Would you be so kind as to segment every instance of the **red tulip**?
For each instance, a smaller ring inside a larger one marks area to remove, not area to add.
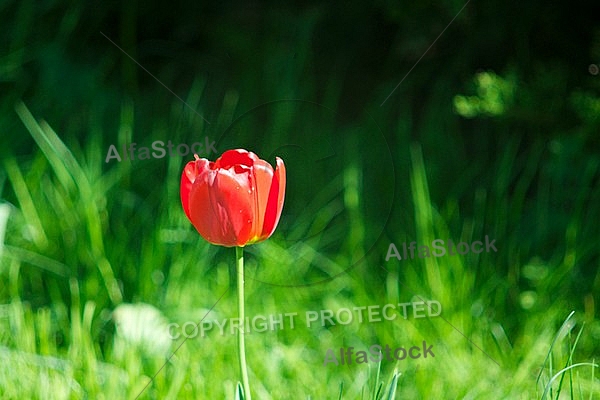
[[[188,218],[203,238],[211,243],[228,247],[243,246],[263,241],[270,237],[274,231],[281,215],[284,201],[286,178],[284,162],[277,156],[275,172],[269,163],[261,159],[255,154],[242,149],[227,150],[214,162],[196,157],[196,161],[190,161],[185,167],[182,175],[180,192],[183,208]]]

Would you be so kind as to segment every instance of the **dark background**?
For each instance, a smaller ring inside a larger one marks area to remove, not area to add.
[[[368,287],[404,267],[383,261],[390,242],[424,242],[427,237],[477,240],[487,234],[497,240],[499,252],[466,262],[463,271],[479,283],[470,303],[483,299],[491,319],[499,322],[512,340],[523,333],[525,319],[556,305],[563,320],[571,308],[584,309],[585,321],[597,325],[600,280],[600,135],[600,6],[591,2],[494,1],[390,2],[231,2],[227,4],[191,2],[72,2],[58,1],[5,1],[0,4],[0,158],[17,162],[32,192],[42,192],[48,170],[34,139],[14,109],[21,100],[36,119],[47,121],[93,181],[103,188],[98,207],[107,256],[123,296],[118,301],[99,288],[105,285],[90,253],[84,219],[71,223],[55,209],[42,219],[44,224],[60,221],[46,233],[52,244],[43,246],[20,235],[29,216],[19,217],[7,226],[6,243],[64,263],[81,285],[81,300],[92,299],[98,304],[93,335],[103,353],[111,350],[112,328],[104,313],[123,301],[167,304],[152,271],[169,280],[180,248],[162,251],[147,236],[167,226],[189,227],[178,213],[178,175],[188,159],[158,160],[136,163],[104,162],[109,145],[135,141],[148,147],[155,139],[189,144],[206,136],[217,141],[219,153],[231,147],[248,147],[272,163],[276,154],[284,158],[289,172],[286,208],[274,240],[295,255],[291,243],[305,239],[319,252],[338,261]],[[72,287],[67,280],[34,268],[24,270],[18,293],[35,310],[60,301],[70,308]],[[331,278],[336,272],[311,266],[301,272],[279,271],[256,279],[276,284],[310,284]],[[0,173],[0,191],[3,201],[21,210],[20,200],[6,160]],[[414,179],[421,165],[426,175],[429,200],[419,204]],[[349,209],[347,194],[356,175],[360,207]],[[584,338],[586,356],[598,353],[597,336]],[[425,209],[434,210],[430,228],[424,227],[418,218]],[[524,293],[536,293],[534,309],[521,307]],[[232,261],[229,253],[207,249],[221,263]],[[151,268],[135,266],[155,252]],[[67,346],[69,335],[58,333],[58,347]],[[10,298],[9,284],[0,291],[0,298]],[[80,192],[65,190],[75,204]],[[314,222],[323,208],[326,221]],[[201,273],[214,274],[216,262]],[[190,234],[188,242],[201,243]]]

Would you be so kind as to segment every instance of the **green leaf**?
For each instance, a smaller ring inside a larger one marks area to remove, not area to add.
[[[235,400],[244,400],[243,388],[240,382],[237,383],[237,384],[235,396]]]
[[[388,393],[387,400],[393,400],[395,397],[397,383],[399,375],[398,373],[394,372],[392,379],[392,380],[388,389]]]

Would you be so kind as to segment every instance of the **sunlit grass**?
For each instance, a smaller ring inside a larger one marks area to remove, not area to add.
[[[8,179],[16,194],[17,204],[2,207],[9,212],[0,272],[3,283],[2,330],[0,356],[6,368],[0,368],[0,389],[3,398],[134,398],[143,391],[141,398],[232,398],[238,378],[234,335],[213,329],[204,337],[189,338],[185,343],[168,339],[167,322],[200,321],[208,312],[207,319],[227,319],[235,316],[231,249],[217,249],[202,242],[185,222],[170,184],[162,188],[166,209],[154,219],[138,218],[136,230],[145,233],[132,242],[129,230],[109,225],[111,207],[122,208],[115,213],[129,213],[127,207],[139,207],[143,216],[152,212],[125,190],[118,201],[111,198],[111,178],[86,172],[47,125],[36,121],[22,104],[16,108],[42,149],[43,157],[38,155],[26,170],[10,159],[4,161]],[[312,274],[307,264],[323,265],[328,274],[342,273],[351,259],[333,259],[310,248],[324,238],[317,237],[292,245],[272,240],[248,250],[247,308],[249,315],[275,315],[297,311],[296,327],[248,334],[247,347],[251,382],[257,398],[338,398],[372,398],[374,393],[387,394],[396,386],[396,395],[403,398],[539,398],[547,386],[546,398],[558,398],[558,379],[550,380],[561,368],[584,361],[576,354],[567,358],[557,349],[576,344],[564,332],[549,350],[564,308],[558,304],[521,322],[519,339],[510,340],[492,310],[504,306],[486,298],[494,291],[492,281],[476,284],[476,274],[465,265],[491,265],[489,259],[451,257],[416,260],[411,263],[384,263],[385,270],[378,267],[382,255],[374,255],[332,281],[306,287],[272,286],[287,275],[297,279]],[[335,309],[410,301],[420,298],[440,300],[444,310],[441,317],[331,326],[305,326],[305,310]],[[363,350],[376,343],[395,345],[420,343],[423,339],[434,345],[435,358],[413,362],[383,363],[377,376],[379,364],[323,365],[326,350],[351,346]],[[450,235],[444,220],[429,199],[425,164],[417,146],[413,148],[411,185],[416,216],[417,242]],[[600,389],[592,364],[584,363],[561,383],[563,392],[570,391],[587,397]],[[543,363],[548,353],[561,354],[553,364]],[[179,171],[173,167],[167,180],[177,181]],[[137,281],[124,287],[114,279]]]
[[[249,316],[298,313],[293,327],[249,333],[245,342],[254,399],[591,399],[600,397],[598,365],[600,330],[596,307],[600,275],[596,269],[600,191],[597,181],[600,158],[580,156],[585,147],[584,134],[595,135],[599,103],[593,92],[581,89],[567,97],[584,125],[574,132],[545,133],[500,119],[484,125],[476,116],[501,117],[534,91],[492,70],[474,75],[475,96],[459,96],[447,76],[431,83],[431,94],[412,101],[402,92],[417,70],[383,108],[379,106],[397,82],[373,88],[380,98],[355,100],[366,105],[364,114],[348,115],[341,108],[349,75],[321,71],[309,48],[318,11],[299,17],[294,57],[276,42],[266,43],[270,67],[251,59],[235,90],[220,78],[193,69],[187,93],[174,89],[187,104],[180,103],[114,47],[88,66],[78,64],[63,54],[80,17],[80,8],[61,19],[58,36],[30,47],[36,3],[22,0],[14,17],[8,55],[0,58],[2,77],[17,88],[0,99],[1,166],[0,171],[0,399],[234,399],[239,377],[235,335],[214,327],[203,337],[169,339],[168,324],[231,319],[236,316],[234,250],[211,246],[202,240],[185,217],[179,201],[180,174],[185,161],[179,156],[135,162],[105,162],[108,147],[134,142],[147,146],[157,139],[190,144],[189,138],[215,138],[219,152],[227,146],[257,146],[287,157],[296,184],[285,204],[295,215],[285,215],[271,240],[246,248],[246,311]],[[439,300],[443,310],[440,317],[347,324],[306,324],[306,312],[424,300]],[[498,239],[499,253],[385,262],[389,242],[429,243],[438,238],[470,242],[486,235]],[[323,365],[327,350],[351,347],[363,351],[373,344],[410,345],[425,341],[434,345],[435,358],[349,365]],[[172,64],[153,72],[166,82],[181,85]],[[468,131],[451,110],[453,98],[457,114],[471,118]],[[261,69],[287,71],[276,80],[269,72],[259,79]],[[123,40],[134,47],[133,31]],[[334,153],[336,162],[320,163]],[[123,20],[133,20],[124,8]],[[40,63],[30,70],[29,59]]]

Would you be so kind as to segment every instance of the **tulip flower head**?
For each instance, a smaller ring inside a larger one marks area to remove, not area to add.
[[[243,149],[227,150],[214,162],[195,156],[197,160],[188,162],[182,174],[180,192],[182,204],[186,215],[202,237],[210,243],[227,247],[242,246],[263,241],[270,237],[276,228],[283,208],[286,180],[285,166],[283,160],[276,156],[276,169],[253,153]]]

